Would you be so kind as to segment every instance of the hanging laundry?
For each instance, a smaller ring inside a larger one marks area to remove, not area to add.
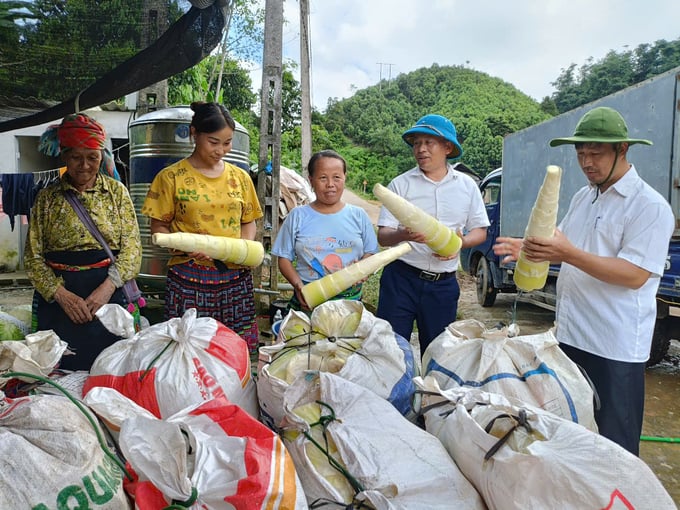
[[[59,178],[60,174],[58,169],[54,169],[32,173],[20,173],[0,174],[0,185],[2,188],[2,209],[4,213],[8,215],[11,229],[13,232],[15,224],[15,216],[20,215],[24,215],[29,216],[38,191],[44,188]]]
[[[3,211],[9,216],[10,225],[12,232],[14,229],[16,215],[28,215],[33,204],[36,192],[34,180],[32,172],[29,174],[2,174],[1,177]]]

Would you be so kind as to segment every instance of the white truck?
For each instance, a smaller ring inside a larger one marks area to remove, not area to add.
[[[619,111],[626,120],[631,137],[653,140],[654,146],[632,146],[628,155],[641,177],[665,197],[671,205],[676,217],[676,229],[670,244],[666,265],[657,296],[657,319],[648,366],[656,364],[665,356],[672,338],[680,339],[680,66],[665,73],[533,126],[507,136],[503,145],[502,168],[492,172],[480,182],[480,189],[484,198],[491,223],[485,244],[464,251],[461,257],[463,269],[476,277],[478,301],[483,306],[493,306],[497,292],[516,292],[513,280],[514,263],[503,265],[491,249],[498,236],[523,237],[530,214],[548,165],[553,164],[563,168],[559,202],[558,223],[566,212],[573,194],[586,183],[571,145],[549,148],[549,139],[571,135],[579,119],[589,110],[598,106],[609,106]],[[547,283],[542,290],[521,294],[520,299],[554,310],[555,304],[555,283],[559,270],[559,266],[551,266]]]

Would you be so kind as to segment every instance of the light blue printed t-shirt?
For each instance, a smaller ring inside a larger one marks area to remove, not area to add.
[[[374,227],[364,209],[346,203],[339,212],[330,214],[319,213],[309,205],[296,207],[290,211],[279,231],[272,249],[272,254],[293,261],[297,261],[296,270],[305,284],[341,269],[359,260],[366,254],[376,254],[379,249]]]

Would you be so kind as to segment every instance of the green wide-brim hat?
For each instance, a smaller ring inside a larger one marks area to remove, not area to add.
[[[620,113],[613,109],[608,107],[597,107],[587,112],[579,121],[575,129],[573,136],[553,139],[549,143],[551,147],[567,144],[586,143],[619,143],[626,142],[630,145],[638,143],[648,145],[652,145],[651,141],[643,139],[639,139],[629,138],[627,126],[623,118]]]

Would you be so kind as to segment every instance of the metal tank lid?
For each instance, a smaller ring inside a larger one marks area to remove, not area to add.
[[[141,124],[167,122],[185,122],[190,123],[194,113],[188,105],[180,105],[153,111],[147,113],[130,122],[129,126],[131,127]],[[237,130],[247,132],[244,126],[235,120]]]

